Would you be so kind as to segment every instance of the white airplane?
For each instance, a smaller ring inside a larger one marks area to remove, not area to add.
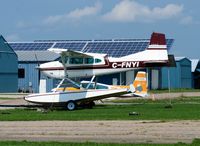
[[[153,33],[151,37],[150,43],[147,49],[141,52],[118,58],[109,57],[105,54],[91,53],[86,53],[82,52],[74,51],[68,49],[52,48],[47,50],[52,51],[61,55],[61,60],[42,64],[38,68],[46,75],[51,78],[63,79],[53,92],[40,94],[32,94],[25,97],[25,100],[30,102],[44,104],[64,104],[70,110],[74,110],[78,104],[87,104],[92,105],[93,101],[118,95],[126,94],[128,90],[134,93],[135,95],[144,96],[147,94],[147,85],[142,83],[147,81],[146,77],[146,73],[141,73],[144,75],[140,77],[135,77],[141,82],[131,85],[128,87],[119,87],[109,86],[104,84],[104,87],[108,87],[105,89],[88,89],[93,83],[93,81],[96,75],[101,75],[108,74],[125,71],[152,66],[154,67],[167,65],[169,63],[166,42],[164,34],[157,33]],[[92,75],[91,81],[87,83],[87,87],[82,90],[81,86],[68,78],[77,77],[87,77]],[[58,90],[61,86],[65,80],[67,80],[77,86],[79,90],[72,90],[61,92]]]
[[[167,48],[166,44],[165,35],[160,33],[152,33],[149,46],[146,50],[133,54],[118,58],[110,57],[106,54],[90,53],[81,52],[77,51],[73,51],[69,49],[53,48],[47,50],[52,51],[61,55],[61,59],[58,61],[54,61],[42,64],[38,68],[47,76],[51,78],[56,78],[61,79],[65,78],[82,77],[90,77],[100,75],[116,73],[135,69],[142,68],[151,67],[166,66],[169,62]]]
[[[53,89],[53,91],[48,93],[44,93],[32,94],[25,97],[24,99],[29,102],[40,104],[48,106],[53,105],[61,105],[65,106],[69,110],[73,110],[78,106],[83,105],[87,105],[91,108],[94,104],[95,103],[93,101],[111,97],[116,96],[118,96],[129,93],[133,93],[135,95],[145,97],[143,96],[147,96],[147,82],[146,73],[144,72],[138,72],[136,76],[135,81],[129,86],[114,86],[103,84],[85,81],[82,82],[80,86],[81,88],[79,89],[70,87],[68,88],[60,88],[61,83],[57,88]]]

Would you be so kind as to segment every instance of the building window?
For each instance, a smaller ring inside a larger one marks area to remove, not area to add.
[[[19,69],[18,70],[18,78],[25,78],[25,69],[21,68]]]

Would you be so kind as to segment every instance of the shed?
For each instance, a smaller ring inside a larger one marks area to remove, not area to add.
[[[0,84],[0,92],[2,93],[17,92],[18,80],[18,68],[17,70],[18,62],[18,58],[16,54],[7,42],[1,34],[0,37]]]

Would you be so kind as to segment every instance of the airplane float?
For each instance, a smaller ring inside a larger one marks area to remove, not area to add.
[[[69,87],[71,88],[58,88],[60,87],[59,85],[56,89],[55,87],[52,92],[47,93],[43,93],[33,94],[26,96],[24,99],[29,102],[41,104],[48,106],[53,105],[66,106],[68,110],[73,110],[79,105],[88,105],[86,106],[91,107],[95,104],[94,103],[93,101],[111,97],[116,96],[118,96],[129,93],[133,93],[135,95],[144,97],[147,96],[147,82],[146,73],[144,72],[138,72],[136,76],[135,81],[129,86],[117,86],[109,85],[98,83],[86,81],[82,81],[80,85],[80,89]]]
[[[106,54],[90,53],[77,51],[73,51],[69,49],[55,48],[51,48],[47,50],[57,53],[61,55],[61,59],[58,61],[54,61],[42,64],[38,67],[47,77],[53,78],[62,79],[58,86],[51,92],[47,93],[33,94],[26,96],[24,99],[29,102],[37,103],[45,105],[57,104],[66,106],[68,110],[73,110],[79,105],[86,104],[93,105],[95,100],[99,100],[105,98],[127,94],[127,92],[131,92],[136,95],[143,97],[147,95],[147,81],[145,72],[138,72],[134,83],[129,86],[121,86],[121,87],[102,84],[93,82],[95,76],[100,75],[109,74],[142,68],[150,67],[167,66],[169,62],[167,48],[166,44],[165,35],[160,33],[152,33],[149,46],[146,50],[137,53],[122,57],[118,58],[110,57]],[[74,89],[61,91],[59,90],[61,86],[65,80],[66,80],[74,84],[78,88]],[[90,81],[80,84],[77,83],[70,79],[74,77],[92,77]],[[94,89],[88,89],[94,85],[95,85]],[[104,87],[99,89],[98,90],[98,86]],[[86,83],[86,87],[82,86]]]

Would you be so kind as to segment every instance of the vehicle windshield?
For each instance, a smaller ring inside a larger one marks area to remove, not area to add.
[[[109,88],[107,86],[99,85],[97,82],[96,88],[95,87],[95,83],[91,83],[88,89],[107,89]],[[87,88],[87,87],[89,83],[81,83],[81,87],[83,88]]]

